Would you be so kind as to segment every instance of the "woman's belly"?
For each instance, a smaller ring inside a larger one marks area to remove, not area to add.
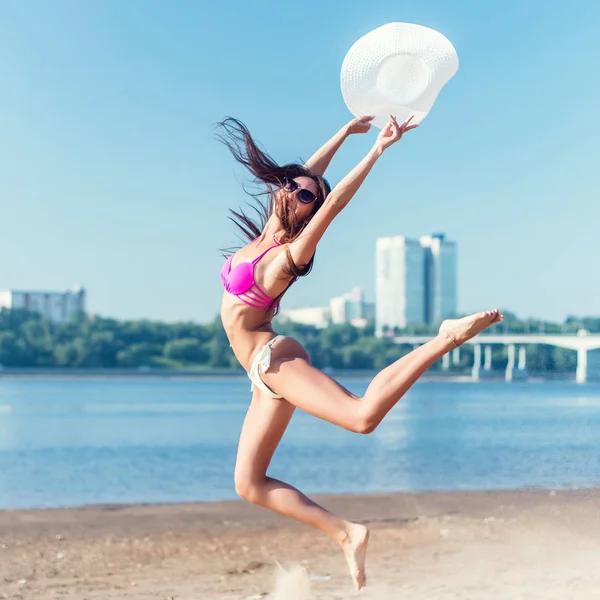
[[[224,292],[221,308],[221,320],[233,352],[243,368],[248,371],[255,355],[275,334],[272,327],[273,310],[266,313],[248,306],[234,296]]]

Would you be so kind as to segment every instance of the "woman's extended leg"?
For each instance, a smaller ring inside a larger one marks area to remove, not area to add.
[[[499,311],[494,310],[454,320],[444,321],[436,337],[398,360],[378,374],[372,381],[362,398],[357,397],[325,374],[311,365],[305,358],[305,351],[299,343],[289,338],[280,339],[272,346],[273,354],[270,369],[261,376],[266,385],[284,397],[289,403],[317,417],[357,433],[371,433],[384,417],[426,370],[450,350],[472,338],[486,328],[503,319]]]
[[[237,493],[244,499],[322,530],[341,546],[344,551],[353,580],[358,590],[365,585],[366,579],[364,568],[365,556],[369,533],[366,527],[340,519],[315,503],[298,490],[283,482],[267,476],[266,473],[274,453],[296,408],[285,400],[270,398],[255,388],[250,406],[242,427],[235,470],[235,483]]]
[[[372,431],[394,405],[414,383],[422,373],[447,352],[502,318],[496,310],[457,320],[444,322],[437,337],[389,366],[374,378],[363,398],[358,398],[322,372],[312,367],[302,346],[293,340],[284,338],[274,343],[271,367],[263,376],[265,383],[286,399],[273,399],[255,390],[242,430],[235,472],[236,490],[241,497],[279,513],[320,529],[337,541],[343,549],[356,587],[360,589],[366,581],[364,562],[369,533],[364,526],[345,521],[333,515],[287,484],[266,476],[270,462],[296,407],[316,416],[353,431],[364,433]]]

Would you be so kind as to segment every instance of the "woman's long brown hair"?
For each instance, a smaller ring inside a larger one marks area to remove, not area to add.
[[[218,124],[220,131],[216,137],[228,147],[236,161],[245,167],[254,176],[254,183],[263,189],[255,194],[245,190],[253,199],[248,205],[256,214],[254,219],[241,209],[236,210],[230,209],[229,219],[235,224],[245,240],[249,242],[260,236],[270,216],[275,212],[283,225],[285,232],[279,241],[282,245],[296,240],[321,206],[331,190],[327,180],[312,173],[306,166],[296,163],[279,165],[266,153],[258,147],[246,126],[240,121],[230,116]],[[289,202],[277,201],[276,195],[285,182],[301,176],[308,177],[315,181],[318,191],[312,214],[302,222],[298,222],[294,211]],[[296,265],[288,248],[287,250],[287,274],[293,278],[306,275],[310,272],[314,259],[314,255],[306,265]],[[229,248],[222,251],[226,257],[235,252],[236,248]]]

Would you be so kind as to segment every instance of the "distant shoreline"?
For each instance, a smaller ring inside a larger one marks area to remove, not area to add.
[[[0,535],[9,531],[37,529],[38,525],[47,520],[50,526],[56,525],[58,520],[71,521],[76,528],[80,525],[79,521],[90,515],[95,529],[103,525],[112,529],[115,525],[115,518],[126,519],[134,513],[146,513],[153,516],[157,513],[172,515],[195,513],[198,521],[213,522],[215,511],[228,519],[254,522],[263,520],[285,522],[273,513],[237,498],[233,499],[206,501],[158,502],[118,502],[32,508],[0,508]],[[423,509],[425,504],[443,504],[446,510],[470,513],[469,507],[491,502],[524,504],[530,506],[555,497],[565,502],[578,499],[600,500],[600,488],[594,486],[586,487],[563,488],[559,487],[533,487],[497,489],[391,491],[381,492],[322,493],[310,495],[316,501],[340,505],[356,505],[361,508],[373,505],[390,509],[404,504],[412,512],[417,504]]]
[[[0,380],[45,380],[49,379],[78,380],[128,380],[152,380],[165,379],[199,381],[248,381],[247,374],[243,371],[223,369],[207,370],[183,370],[159,369],[147,371],[142,371],[122,369],[88,369],[84,370],[62,369],[26,369],[18,370],[6,369],[0,372]],[[331,370],[326,372],[333,378],[356,379],[360,380],[373,378],[378,372],[370,370]],[[444,374],[424,375],[421,381],[472,382],[471,376],[462,374],[450,375]],[[500,375],[497,379],[501,379]]]
[[[0,380],[25,379],[63,379],[67,380],[82,379],[176,379],[199,380],[220,380],[227,381],[247,379],[247,374],[241,370],[221,368],[206,369],[114,368],[38,368],[34,367],[14,368],[3,367],[0,371]],[[468,372],[449,373],[438,371],[431,371],[422,376],[421,381],[475,383]],[[345,369],[324,369],[325,372],[334,378],[355,379],[372,379],[379,371],[375,370]],[[539,382],[554,381],[573,381],[576,373],[554,373],[550,372],[517,377],[515,381]],[[481,372],[479,382],[486,381],[504,381],[504,371]]]

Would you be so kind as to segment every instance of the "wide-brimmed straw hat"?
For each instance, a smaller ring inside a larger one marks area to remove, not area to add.
[[[414,114],[413,124],[421,122],[428,113],[442,88],[458,70],[458,58],[455,48],[445,36],[435,30],[416,24],[393,22],[382,26],[366,34],[351,47],[344,59],[341,71],[341,85],[343,97],[350,111],[356,116],[374,115],[373,125],[382,129],[387,122],[389,114],[393,114],[400,123]]]

